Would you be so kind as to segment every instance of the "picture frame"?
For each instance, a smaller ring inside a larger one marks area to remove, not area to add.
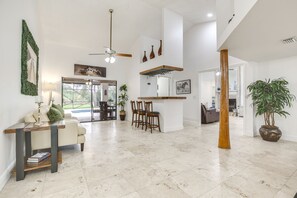
[[[106,69],[105,67],[101,67],[86,65],[75,64],[74,67],[74,74],[77,75],[89,76],[96,77],[106,77]]]
[[[32,34],[29,29],[25,20],[22,20],[22,34],[21,55],[21,93],[25,95],[37,96],[38,94],[39,71],[39,49],[34,39]]]
[[[191,94],[191,80],[189,79],[185,80],[177,81],[176,84],[176,93],[177,95],[184,94]]]

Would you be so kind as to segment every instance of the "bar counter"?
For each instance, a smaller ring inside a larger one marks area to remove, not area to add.
[[[183,102],[186,98],[187,97],[173,96],[164,96],[162,97],[138,97],[139,100],[148,101],[152,101],[153,103],[153,109],[154,111],[158,111],[160,114],[160,119],[161,131],[164,132],[168,132],[181,130],[184,128],[183,123]]]
[[[181,100],[186,99],[186,97],[174,96],[161,96],[159,97],[138,97],[138,99],[143,100],[157,100],[168,99],[177,100]]]

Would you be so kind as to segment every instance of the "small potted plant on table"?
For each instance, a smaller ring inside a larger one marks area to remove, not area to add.
[[[262,138],[267,141],[277,142],[280,138],[282,134],[281,130],[275,125],[275,114],[286,117],[289,113],[283,110],[286,106],[291,107],[292,103],[295,99],[295,95],[291,94],[287,86],[288,82],[283,78],[280,78],[270,81],[270,79],[264,81],[260,80],[250,84],[247,88],[250,93],[249,96],[252,96],[253,104],[256,108],[256,116],[260,115],[264,115],[264,119],[265,125],[262,125],[259,131]]]
[[[120,95],[118,97],[119,103],[118,101],[118,106],[122,107],[121,108],[120,113],[120,118],[123,122],[125,119],[126,115],[125,108],[124,110],[125,105],[128,100],[127,90],[127,86],[128,85],[124,84],[119,88],[120,92]]]

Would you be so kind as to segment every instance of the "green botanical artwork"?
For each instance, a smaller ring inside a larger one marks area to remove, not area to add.
[[[22,43],[21,48],[22,46],[21,53],[21,93],[25,95],[37,96],[38,94],[38,80],[39,58],[39,49],[25,21],[26,20],[22,20]]]

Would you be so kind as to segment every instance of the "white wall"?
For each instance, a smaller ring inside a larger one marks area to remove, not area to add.
[[[164,63],[164,65],[169,65],[179,67],[183,67],[183,17],[167,9],[163,9],[163,42],[164,40],[163,53],[165,58]]]
[[[221,35],[222,33],[228,25],[228,22],[232,17],[234,13],[234,0],[217,0],[216,3],[216,8],[217,6],[216,12],[217,20],[217,35]]]
[[[215,97],[215,72],[213,71],[209,72],[205,72],[201,73],[200,78],[200,82],[202,86],[201,87],[201,93],[204,93],[202,94],[201,95],[201,103],[206,104],[207,104],[206,108],[208,108],[212,107],[212,97]]]
[[[289,83],[288,87],[290,88],[291,93],[297,96],[297,80],[296,76],[297,70],[297,56],[293,56],[295,57],[291,57],[283,59],[273,60],[265,62],[261,62],[257,64],[257,71],[256,69],[254,80],[276,79],[282,77],[286,79]],[[293,141],[297,141],[297,131],[296,133],[297,124],[296,120],[297,116],[297,102],[295,101],[292,108],[286,108],[285,110],[292,114],[286,118],[282,117],[276,116],[276,125],[280,128],[283,133],[282,139]],[[262,117],[257,117],[254,124],[255,134],[259,134],[258,131],[261,126],[264,122]]]
[[[248,1],[244,0],[228,0],[226,5],[226,0],[216,0],[216,6],[218,22],[218,37],[217,42],[218,48],[220,48],[230,35],[240,23],[248,13],[258,1],[259,0],[250,0]],[[234,9],[234,13],[235,15],[232,21],[228,24],[228,20],[226,24],[226,19],[228,19],[230,14],[230,10]],[[232,1],[235,3],[232,5]]]
[[[200,81],[198,73],[214,69],[218,69],[220,66],[220,55],[217,51],[216,22],[209,22],[207,23],[197,24],[189,30],[184,34],[184,72],[176,72],[174,75],[174,81],[178,80],[191,79],[192,83],[192,93],[189,95],[185,95],[187,98],[184,103],[184,120],[200,125],[201,121],[200,114],[200,102],[199,90],[201,89],[199,81]],[[242,64],[243,62],[242,60],[229,56],[229,65],[233,65]],[[175,84],[172,85],[175,86]]]
[[[55,93],[55,101],[60,104],[61,100],[61,77],[70,77],[88,79],[92,79],[117,80],[118,88],[123,84],[126,83],[127,75],[127,69],[131,62],[131,58],[127,58],[117,57],[115,64],[109,64],[104,61],[105,56],[91,56],[87,54],[92,53],[87,49],[79,48],[71,46],[59,45],[61,44],[50,42],[45,42],[44,49],[45,47],[45,55],[44,66],[42,70],[43,80],[58,83],[59,91]],[[95,66],[106,67],[106,78],[98,77],[94,77],[82,76],[74,75],[74,64],[82,64]],[[44,92],[45,96],[48,95]]]
[[[183,67],[183,17],[167,9],[163,9],[163,13],[162,17],[163,27],[159,27],[162,32],[160,38],[149,38],[144,36],[140,36],[138,40],[135,42],[131,48],[133,55],[132,61],[128,69],[128,79],[127,77],[128,85],[128,90],[129,100],[136,100],[140,96],[157,96],[157,91],[156,86],[157,82],[156,78],[150,79],[146,77],[141,77],[139,73],[142,71],[146,70],[163,65],[167,65],[179,67]],[[150,51],[148,50],[151,45],[158,46],[154,48],[156,57],[150,61],[149,56]],[[159,45],[159,40],[163,39],[163,53],[161,57],[157,55]],[[147,53],[148,61],[144,63],[141,63],[144,49],[148,51]],[[128,110],[127,115],[129,120],[131,120],[130,115]],[[149,86],[147,85],[148,81],[149,82],[153,83]],[[130,105],[128,105],[128,109],[130,109]]]
[[[2,82],[0,85],[1,94],[0,103],[0,151],[0,190],[2,188],[10,176],[10,172],[14,165],[15,161],[15,135],[5,135],[2,131],[11,125],[21,120],[25,114],[36,108],[34,97],[30,96],[21,95],[21,47],[22,19],[25,19],[29,28],[32,33],[35,40],[40,49],[40,56],[42,56],[42,49],[41,37],[37,19],[37,2],[34,0],[0,0],[0,25],[1,29],[0,34],[0,47],[1,61],[0,63],[2,70],[0,74],[0,78]],[[42,57],[40,58],[40,67],[42,67]]]
[[[142,97],[157,96],[157,78],[155,75],[154,77],[141,75],[140,78],[140,95],[138,95]],[[134,87],[133,85],[132,88]]]

